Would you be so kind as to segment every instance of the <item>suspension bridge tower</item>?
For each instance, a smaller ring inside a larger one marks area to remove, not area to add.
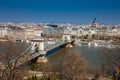
[[[46,51],[44,49],[44,39],[41,37],[36,37],[38,36],[34,37],[34,38],[35,39],[31,40],[32,44],[33,45],[31,49],[33,54],[37,54],[35,53],[39,54],[39,59],[38,57],[37,62],[47,62],[47,58],[45,58]]]

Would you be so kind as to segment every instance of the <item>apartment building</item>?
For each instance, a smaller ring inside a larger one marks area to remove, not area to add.
[[[10,37],[11,37],[15,39],[23,39],[24,40],[28,39],[29,40],[33,39],[34,35],[34,30],[27,29],[23,30],[18,29],[16,30],[9,29],[8,31],[7,29],[7,36]]]
[[[7,29],[5,28],[0,28],[0,37],[4,37],[7,36]]]

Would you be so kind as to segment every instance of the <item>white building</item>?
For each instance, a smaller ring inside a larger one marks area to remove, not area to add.
[[[5,28],[0,28],[0,37],[4,37],[7,36],[7,29]]]
[[[35,28],[34,32],[34,36],[42,36],[43,32],[43,28],[39,27],[40,28]]]

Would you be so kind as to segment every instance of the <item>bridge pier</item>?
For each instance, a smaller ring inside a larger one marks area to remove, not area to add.
[[[40,38],[41,39],[35,39],[31,40],[31,41],[33,45],[32,49],[31,47],[33,54],[34,54],[38,53],[39,55],[37,56],[39,56],[37,60],[37,62],[47,62],[47,58],[45,58],[46,51],[44,49],[44,39]]]

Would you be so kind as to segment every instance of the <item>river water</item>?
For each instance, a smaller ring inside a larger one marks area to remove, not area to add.
[[[94,47],[84,46],[75,46],[71,49],[78,51],[80,53],[81,57],[85,58],[87,60],[88,64],[94,67],[100,67],[101,63],[101,54],[100,56],[101,52],[101,47],[96,47],[92,46]]]

